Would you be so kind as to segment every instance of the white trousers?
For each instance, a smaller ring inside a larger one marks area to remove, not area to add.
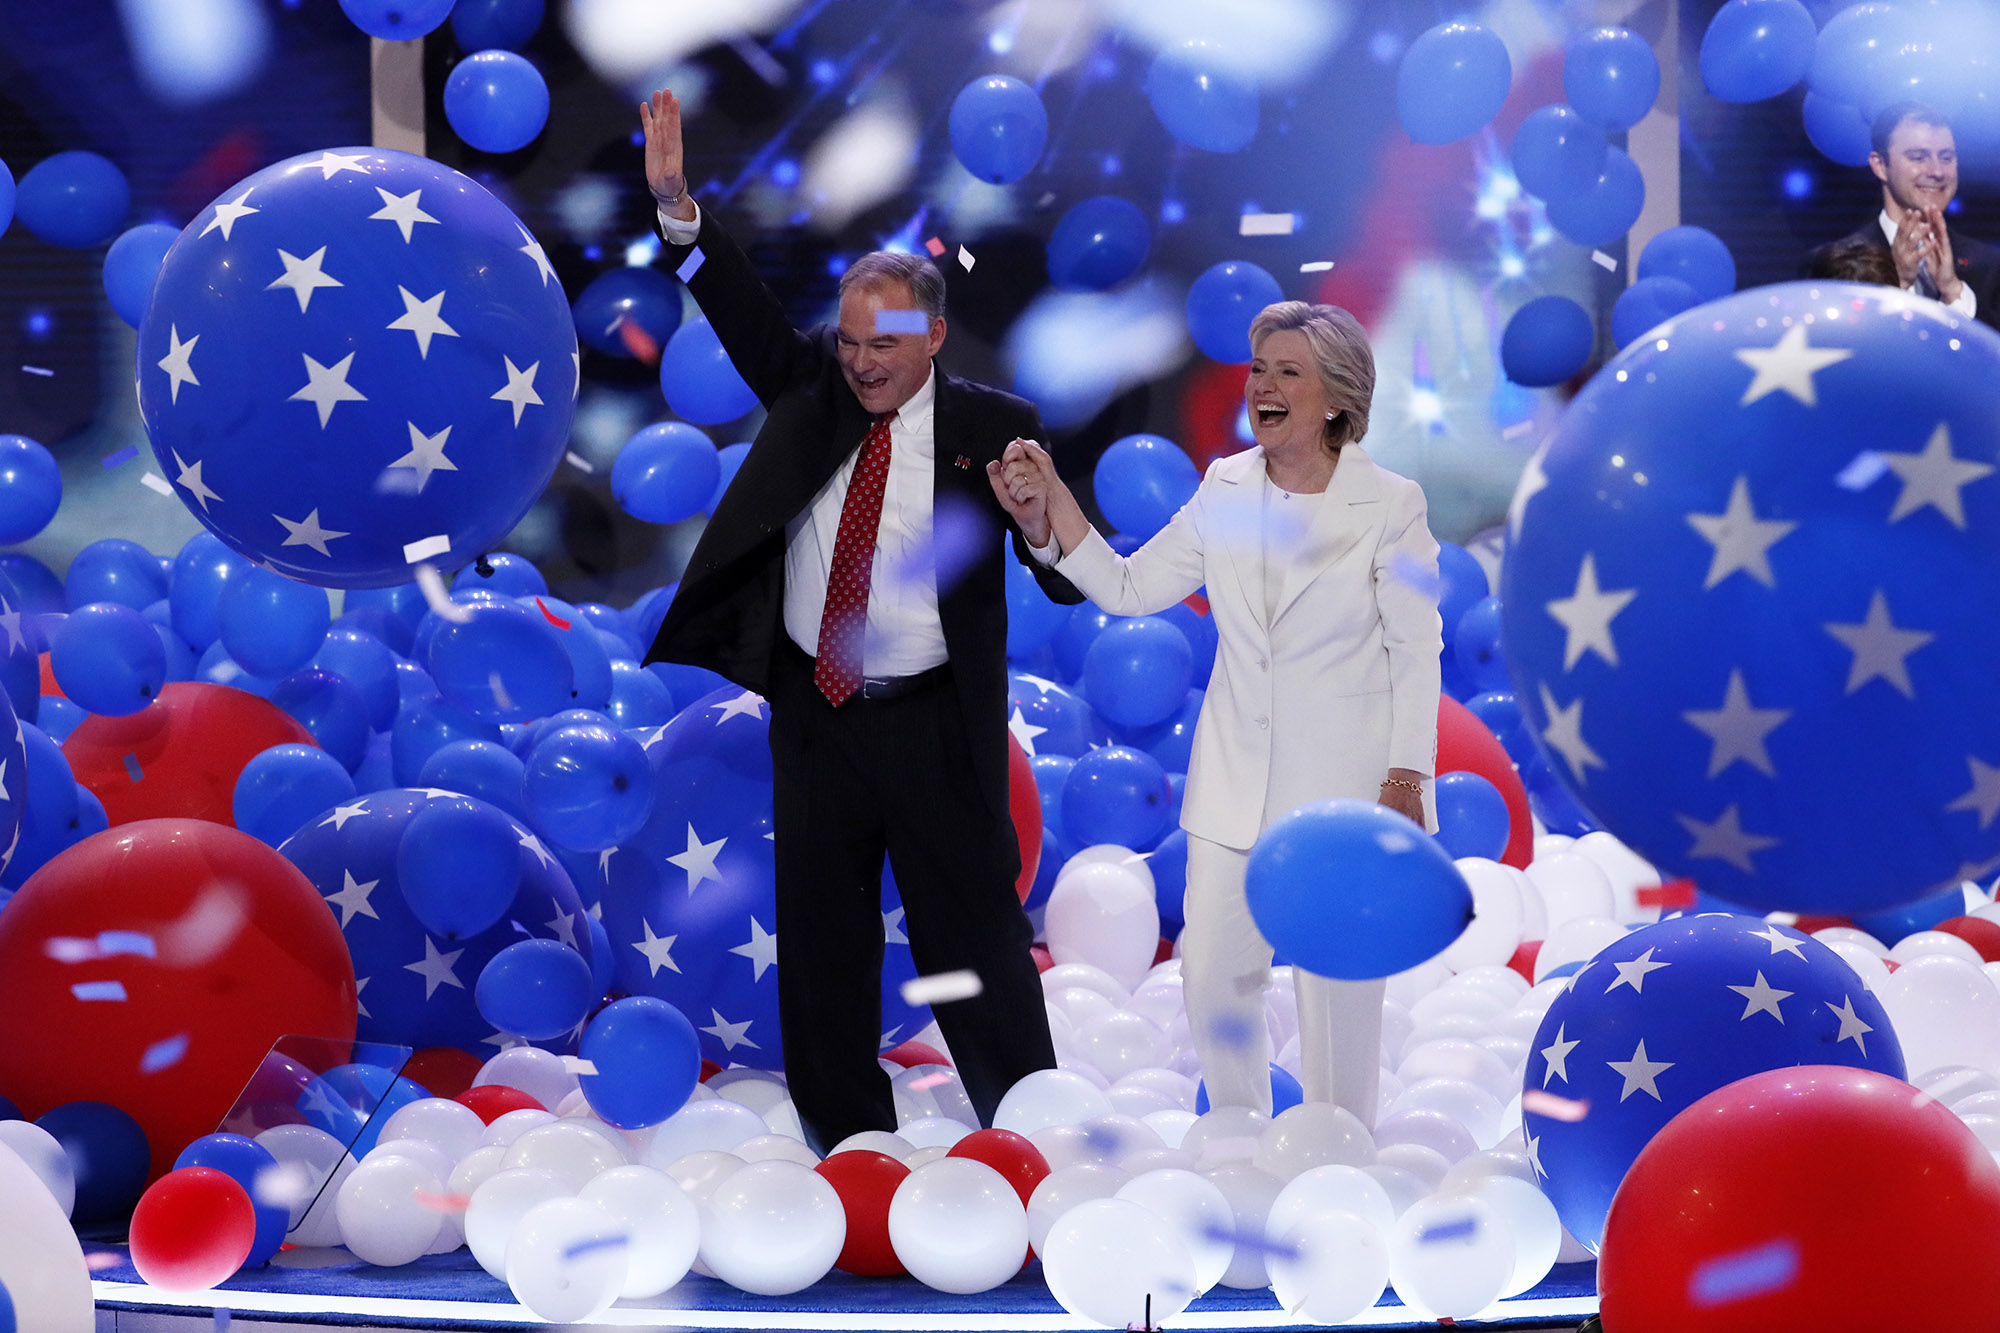
[[[1271,1044],[1265,1017],[1265,996],[1271,984],[1273,951],[1250,915],[1244,888],[1248,853],[1189,834],[1182,955],[1183,990],[1191,1033],[1212,1107],[1243,1106],[1271,1114]],[[1376,1119],[1385,980],[1356,982],[1331,979],[1294,967],[1303,1092],[1308,1101],[1337,1103],[1371,1129]]]

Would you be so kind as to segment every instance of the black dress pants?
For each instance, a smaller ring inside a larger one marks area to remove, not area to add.
[[[933,1009],[971,1104],[986,1125],[1004,1094],[1021,1076],[1056,1065],[1038,975],[1030,951],[1032,931],[1013,890],[1020,859],[1010,818],[987,807],[972,772],[961,705],[947,667],[907,694],[877,700],[857,694],[836,710],[811,681],[812,659],[785,639],[773,677],[769,736],[773,756],[779,1004],[786,1074],[809,1145],[823,1154],[853,1132],[896,1129],[891,1080],[878,1064],[884,936],[880,878],[886,854],[901,894],[910,949],[920,977],[966,968],[981,978],[982,994]]]

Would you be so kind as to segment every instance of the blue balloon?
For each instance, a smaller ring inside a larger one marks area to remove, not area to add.
[[[1145,616],[1118,620],[1094,640],[1086,656],[1081,683],[1086,698],[1097,712],[1118,727],[1147,727],[1164,721],[1180,708],[1192,681],[1193,653],[1179,627],[1159,617]]]
[[[342,620],[353,618],[352,623],[377,637],[394,652],[405,655],[412,650],[415,628],[427,613],[427,604],[421,591],[412,581],[388,586],[347,590]]]
[[[231,574],[247,566],[247,562],[209,532],[203,531],[190,538],[177,553],[169,578],[169,604],[173,629],[196,651],[205,651],[219,636],[218,608],[222,590]]]
[[[42,531],[53,518],[63,497],[60,469],[45,446],[22,435],[0,435],[0,543],[11,544],[27,541]]]
[[[367,631],[336,622],[329,630],[323,643],[310,662],[311,667],[331,673],[353,686],[360,693],[369,729],[387,730],[393,724],[399,704],[396,657],[381,641]]]
[[[1103,630],[1120,618],[1087,601],[1068,608],[1068,619],[1053,641],[1056,660],[1064,680],[1073,682],[1080,677],[1086,653],[1090,645]]]
[[[1226,153],[1242,150],[1254,139],[1259,123],[1259,100],[1256,85],[1219,62],[1208,44],[1195,38],[1161,51],[1150,66],[1144,83],[1146,95],[1162,125],[1181,143],[1211,152]]]
[[[166,678],[166,653],[153,625],[134,609],[112,602],[94,602],[73,610],[52,636],[49,653],[52,673],[65,694],[88,712],[120,717],[142,710],[156,697]]]
[[[256,1225],[251,1248],[242,1265],[247,1268],[261,1265],[275,1255],[284,1242],[291,1218],[285,1204],[264,1201],[271,1194],[267,1183],[260,1189],[259,1175],[277,1169],[277,1162],[271,1151],[250,1138],[231,1133],[213,1133],[195,1140],[180,1152],[173,1168],[202,1167],[220,1171],[241,1185],[252,1201]]]
[[[1184,829],[1176,827],[1169,830],[1148,856],[1146,864],[1153,876],[1163,938],[1174,939],[1184,928],[1184,900],[1186,884],[1187,835]]]
[[[521,597],[546,596],[550,590],[545,577],[533,563],[525,557],[508,552],[496,552],[488,555],[461,572],[454,583],[454,590],[474,589],[502,596]]]
[[[1653,237],[1641,251],[1635,268],[1636,278],[1671,277],[1687,283],[1701,302],[1716,300],[1733,293],[1736,286],[1736,266],[1728,247],[1711,232],[1697,226],[1683,225],[1664,230]]]
[[[1588,362],[1597,337],[1590,314],[1569,297],[1545,294],[1522,305],[1509,319],[1502,336],[1501,365],[1509,380],[1533,389],[1561,384],[1579,373]]]
[[[150,1148],[143,1130],[133,1117],[116,1106],[96,1101],[73,1101],[56,1106],[34,1121],[61,1144],[74,1170],[76,1189],[72,1220],[80,1225],[118,1221],[128,1215],[145,1187],[150,1169]]]
[[[1711,19],[1701,44],[1699,62],[1704,85],[1713,96],[1725,102],[1752,102],[1774,97],[1796,86],[1806,75],[1814,57],[1818,28],[1810,12],[1797,0],[1727,0]]]
[[[697,316],[681,326],[668,341],[660,361],[660,386],[670,408],[679,416],[698,425],[715,425],[737,420],[757,406],[756,396],[741,378],[705,317]]]
[[[1658,59],[1645,39],[1625,27],[1600,27],[1571,36],[1566,46],[1563,70],[1564,89],[1570,103],[1584,119],[1606,131],[1625,131],[1637,124],[1652,109],[1662,81]]]
[[[1119,743],[1141,749],[1152,755],[1170,775],[1186,772],[1191,761],[1193,739],[1205,695],[1204,688],[1191,687],[1179,705],[1163,720],[1152,725],[1116,728],[1115,737]]]
[[[1206,270],[1191,285],[1186,302],[1186,323],[1199,350],[1215,360],[1233,364],[1247,363],[1252,356],[1249,340],[1250,325],[1266,306],[1283,300],[1283,292],[1276,279],[1264,269],[1247,261],[1223,261]]]
[[[678,1008],[651,996],[631,996],[614,1001],[592,1019],[580,1042],[579,1055],[596,1070],[578,1079],[587,1103],[606,1122],[625,1129],[639,1129],[662,1122],[685,1104],[700,1078],[700,1042],[691,1023]]]
[[[703,508],[711,514],[719,505],[730,484],[734,479],[751,447],[746,441],[724,446],[718,450],[719,473],[716,487],[710,500]]]
[[[426,1090],[378,1064],[352,1063],[328,1069],[312,1086],[325,1089],[330,1096],[314,1099],[310,1087],[300,1105],[309,1122],[345,1141],[351,1140],[348,1153],[359,1160],[377,1145],[382,1130],[399,1109],[425,1097]]]
[[[1634,930],[1585,961],[1544,1014],[1523,1072],[1523,1088],[1589,1106],[1589,1115],[1573,1117],[1531,1106],[1523,1117],[1525,1130],[1537,1147],[1540,1182],[1569,1232],[1595,1251],[1614,1191],[1641,1150],[1675,1115],[1710,1092],[1753,1074],[1800,1065],[1844,1065],[1904,1078],[1905,1064],[1888,1013],[1831,948],[1790,928],[1740,916],[1675,917]]]
[[[1873,149],[1869,121],[1854,105],[1834,101],[1810,90],[1802,102],[1802,119],[1808,138],[1823,155],[1841,165],[1855,167],[1865,165]]]
[[[367,704],[357,687],[335,673],[308,666],[281,679],[267,697],[308,730],[318,744],[349,773],[361,763],[372,731]]]
[[[31,556],[17,552],[0,553],[0,573],[4,573],[19,595],[18,603],[37,613],[66,610],[67,606],[62,582],[45,564]]]
[[[1143,268],[1150,249],[1150,232],[1144,213],[1126,198],[1100,194],[1083,199],[1066,211],[1053,231],[1047,244],[1047,263],[1051,284],[1062,290],[1101,291],[1113,287]]]
[[[679,288],[670,276],[654,268],[627,265],[609,269],[591,281],[574,303],[572,313],[580,340],[611,356],[650,362],[656,359],[662,346],[681,325],[683,309]]]
[[[532,143],[546,125],[550,105],[548,87],[540,71],[525,57],[508,50],[485,50],[474,53],[458,63],[447,77],[442,98],[447,121],[462,140],[481,152],[499,154],[515,152]]]
[[[237,183],[191,221],[185,241],[168,252],[137,340],[140,405],[158,468],[199,520],[232,548],[288,576],[329,587],[357,588],[410,582],[410,545],[445,546],[428,560],[448,570],[498,547],[543,491],[565,452],[575,403],[577,344],[566,297],[541,246],[503,203],[467,176],[412,153],[359,147],[322,150],[281,161]]]
[[[1188,642],[1193,655],[1192,689],[1205,690],[1208,686],[1219,645],[1219,634],[1212,616],[1198,611],[1186,602],[1179,602],[1156,614],[1179,627]]]
[[[164,223],[145,223],[127,230],[109,247],[103,264],[103,285],[109,304],[124,322],[136,329],[143,321],[153,286],[167,251],[180,236],[180,229]]]
[[[1521,187],[1544,200],[1570,197],[1589,189],[1601,175],[1607,147],[1604,132],[1586,121],[1573,107],[1554,103],[1531,112],[1517,129],[1512,148],[1512,162]]]
[[[0,233],[3,233],[14,217],[17,192],[17,185],[12,171],[5,162],[0,162]]]
[[[1414,141],[1439,146],[1467,137],[1491,122],[1506,100],[1511,83],[1511,62],[1504,44],[1497,35],[1476,23],[1457,21],[1435,25],[1416,38],[1404,52],[1397,71],[1396,104],[1400,122]]]
[[[1490,593],[1489,582],[1483,566],[1465,548],[1454,543],[1441,542],[1439,556],[1440,591],[1439,606],[1444,643],[1453,644],[1458,624],[1463,616]]]
[[[1173,442],[1157,435],[1140,433],[1119,438],[1100,455],[1093,473],[1093,494],[1106,519],[1121,533],[1147,540],[1161,530],[1192,497],[1200,482],[1200,474],[1186,452]]]
[[[323,644],[331,622],[330,605],[325,591],[253,565],[234,572],[225,584],[217,608],[218,640],[231,657],[252,675],[279,678],[306,665]]]
[[[619,729],[629,731],[643,728],[662,726],[672,719],[676,711],[670,689],[660,676],[630,660],[612,661],[612,693],[605,707],[606,714]]]
[[[422,787],[444,789],[479,798],[519,820],[527,813],[522,789],[526,769],[521,759],[499,742],[479,739],[449,741],[432,752],[421,767],[416,784]]]
[[[1270,1067],[1270,1080],[1273,1097],[1272,1115],[1276,1116],[1304,1101],[1303,1088],[1295,1077],[1276,1063],[1271,1063]],[[1204,1078],[1196,1083],[1195,1114],[1206,1115],[1211,1107]]]
[[[473,739],[499,742],[502,736],[498,725],[452,706],[441,698],[432,698],[406,707],[398,716],[392,730],[391,756],[394,776],[398,785],[414,785],[424,765],[437,750],[455,741]]]
[[[67,739],[70,733],[89,715],[71,700],[58,696],[48,696],[42,700],[39,710],[39,723],[49,737],[58,745]]]
[[[1621,349],[1668,320],[1700,303],[1700,298],[1692,286],[1676,276],[1640,277],[1621,293],[1613,306],[1612,327],[1614,343]]]
[[[1517,700],[1510,689],[1503,688],[1484,691],[1465,700],[1465,705],[1500,742],[1517,764],[1524,762],[1528,755],[1535,753],[1535,742],[1524,729]]]
[[[1916,36],[1909,9],[1886,3],[1849,4],[1833,14],[1817,34],[1808,73],[1812,94],[1825,102],[1855,107],[1881,104],[1889,80],[1890,57]],[[1850,165],[1861,165],[1865,156]],[[1808,102],[1809,128],[1811,98]]]
[[[1548,757],[1540,750],[1538,741],[1534,752],[1516,761],[1532,813],[1549,832],[1579,838],[1602,827],[1595,816],[1580,803],[1550,768]]]
[[[114,538],[103,538],[87,545],[74,556],[65,581],[66,600],[71,611],[89,603],[114,602],[139,611],[168,594],[168,580],[156,556],[136,542]]]
[[[949,113],[948,130],[954,154],[969,173],[991,184],[1009,184],[1029,174],[1041,156],[1048,134],[1047,115],[1038,94],[1024,83],[1007,75],[993,74],[970,81],[955,97]]]
[[[426,661],[443,700],[462,711],[493,721],[519,721],[544,716],[570,703],[576,674],[563,638],[543,616],[513,600],[501,600],[466,608],[470,617],[463,623],[444,622],[430,640]]]
[[[1018,661],[1031,656],[1050,643],[1069,618],[1071,608],[1050,599],[1028,568],[1014,557],[1009,539],[1004,561],[1007,608],[1007,634],[1006,649],[1009,660]]]
[[[1439,827],[1435,837],[1453,859],[1474,856],[1496,861],[1506,849],[1511,830],[1510,819],[1502,793],[1486,778],[1466,770],[1439,774],[1434,783],[1433,802]]]
[[[19,841],[0,878],[0,886],[17,889],[33,872],[80,838],[79,801],[80,790],[62,750],[38,727],[23,722],[21,729],[21,766],[26,781],[17,786],[10,770],[6,781],[9,800],[20,802]]]
[[[390,41],[407,41],[423,37],[441,25],[453,9],[453,0],[340,0],[341,8],[355,25],[370,36]]]
[[[1548,219],[1566,237],[1581,246],[1602,247],[1616,243],[1636,222],[1643,207],[1645,192],[1642,175],[1633,160],[1620,148],[1608,147],[1604,169],[1595,183],[1584,192],[1558,200],[1548,200]]]
[[[1080,847],[1108,843],[1135,849],[1150,847],[1168,826],[1171,798],[1165,771],[1155,758],[1141,750],[1121,745],[1108,745],[1079,756],[1065,781],[1062,798],[1062,826],[1068,837]]]
[[[497,808],[479,801],[441,802],[416,813],[403,828],[396,852],[396,873],[404,898],[415,917],[432,933],[448,939],[476,936],[501,922],[520,888],[525,857],[512,821]],[[557,1030],[574,1026],[574,1019]]]
[[[1498,597],[1488,596],[1473,605],[1460,616],[1453,632],[1453,659],[1474,687],[1481,691],[1507,688],[1508,678],[1501,640],[1501,611]]]
[[[1432,958],[1456,939],[1473,917],[1471,892],[1445,848],[1405,817],[1363,800],[1330,800],[1303,806],[1272,822],[1258,838],[1246,866],[1245,895],[1257,927],[1280,955],[1323,976],[1352,980],[1383,978]]]
[[[252,758],[238,778],[233,792],[232,811],[236,827],[274,848],[279,846],[313,819],[356,795],[356,786],[348,767],[317,746],[298,743],[270,747]]]
[[[644,521],[665,524],[679,522],[702,512],[715,495],[721,472],[719,454],[709,437],[696,427],[680,422],[662,422],[643,427],[626,441],[614,462],[611,478],[612,495],[624,512]]]
[[[1865,931],[1884,944],[1892,947],[1909,935],[1934,928],[1943,922],[1965,914],[1965,897],[1960,887],[1956,884],[1935,894],[1891,911],[1860,913],[1852,917],[1855,926]]]
[[[1074,758],[1113,742],[1109,727],[1082,695],[1045,679],[1017,673],[1011,678],[1009,712],[1019,710],[1027,726],[1036,730],[1031,742],[1036,755],[1064,755]]]
[[[606,726],[575,726],[562,727],[539,740],[527,757],[524,794],[534,825],[555,843],[581,851],[598,851],[623,843],[645,824],[652,802],[652,769],[638,742]]]
[[[1990,784],[1968,757],[2000,756],[2000,712],[1969,707],[2000,648],[2000,486],[1975,478],[2000,465],[2000,334],[1966,320],[1947,342],[1914,338],[1889,288],[1796,282],[1762,287],[1707,304],[1666,342],[1638,342],[1610,362],[1569,407],[1539,458],[1546,484],[1523,501],[1504,567],[1503,626],[1516,697],[1558,780],[1619,839],[1665,873],[1697,880],[1708,893],[1758,909],[1851,915],[1904,904],[2000,856],[2000,823],[1979,818]],[[1881,456],[1891,469],[1862,490],[1841,461]],[[1785,388],[1752,367],[1759,362],[1794,376]]]
[[[517,50],[535,35],[544,18],[544,0],[457,0],[451,11],[453,32],[461,49],[468,51],[495,49]]]
[[[528,599],[529,608],[557,631],[558,641],[569,655],[574,679],[570,698],[565,701],[570,707],[601,711],[609,701],[612,691],[612,663],[604,641],[572,605],[554,597]]]
[[[37,237],[53,245],[73,249],[90,249],[110,241],[118,232],[130,208],[130,188],[123,171],[103,156],[88,151],[71,151],[54,154],[29,170],[20,180],[15,203],[15,217]]]

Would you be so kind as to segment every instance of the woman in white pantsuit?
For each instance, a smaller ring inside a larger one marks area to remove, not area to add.
[[[1190,1027],[1212,1104],[1271,1110],[1264,1000],[1274,954],[1249,915],[1242,886],[1249,849],[1270,822],[1302,804],[1337,797],[1374,800],[1428,827],[1440,684],[1436,543],[1427,527],[1425,498],[1417,484],[1376,465],[1356,442],[1366,433],[1374,380],[1373,356],[1359,322],[1339,307],[1285,301],[1267,308],[1251,326],[1252,364],[1245,392],[1257,446],[1213,463],[1193,498],[1160,533],[1123,559],[1095,532],[1039,445],[1018,440],[989,471],[996,491],[1033,541],[1052,531],[1057,569],[1103,609],[1122,616],[1155,613],[1205,586],[1220,645],[1195,734],[1181,821],[1189,836],[1183,978]],[[1295,970],[1304,1093],[1309,1100],[1337,1102],[1371,1127],[1376,1115],[1383,982],[1338,982]]]

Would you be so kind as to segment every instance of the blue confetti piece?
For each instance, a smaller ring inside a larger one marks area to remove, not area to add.
[[[921,336],[929,331],[930,317],[922,310],[883,309],[876,312],[875,323],[875,332],[879,335],[911,334]]]
[[[217,1307],[214,1312],[214,1327],[217,1333],[227,1333],[231,1326],[232,1314],[229,1309]]]
[[[106,931],[99,934],[96,940],[99,956],[132,955],[153,958],[157,956],[155,941],[150,935],[141,932],[123,931]]]
[[[573,1261],[582,1256],[600,1250],[625,1247],[628,1243],[628,1237],[621,1235],[599,1237],[580,1241],[568,1247],[564,1252],[564,1261]]]
[[[1785,1288],[1797,1280],[1801,1257],[1797,1243],[1786,1237],[1759,1247],[1710,1260],[1698,1267],[1690,1280],[1690,1296],[1695,1306],[1711,1306],[1731,1303]]]
[[[127,446],[108,455],[102,461],[103,467],[108,470],[113,469],[132,459],[137,456],[138,451],[136,446]]]
[[[129,778],[135,785],[143,780],[143,772],[137,760],[136,755],[130,754],[124,756],[123,763]]]
[[[140,1071],[144,1074],[152,1074],[175,1065],[184,1057],[189,1045],[189,1036],[185,1033],[179,1033],[155,1043],[147,1048],[140,1061]]]
[[[1255,1252],[1287,1259],[1297,1258],[1300,1252],[1298,1245],[1267,1237],[1260,1229],[1238,1230],[1233,1227],[1210,1223],[1204,1229],[1204,1237],[1210,1241],[1232,1244],[1240,1252]]]
[[[1478,1228],[1477,1216],[1469,1214],[1463,1218],[1430,1226],[1420,1233],[1418,1239],[1420,1244],[1428,1245],[1453,1240],[1469,1239],[1476,1235]]]
[[[1864,450],[1856,455],[1835,477],[1835,483],[1844,489],[1859,492],[1871,485],[1887,471],[1888,465],[1882,454],[1873,450]]]
[[[689,282],[705,261],[705,257],[699,248],[694,248],[676,271],[676,277],[684,284]]]
[[[111,1001],[122,1002],[128,998],[121,981],[112,980],[95,982],[77,983],[71,986],[73,997],[80,1001]]]

